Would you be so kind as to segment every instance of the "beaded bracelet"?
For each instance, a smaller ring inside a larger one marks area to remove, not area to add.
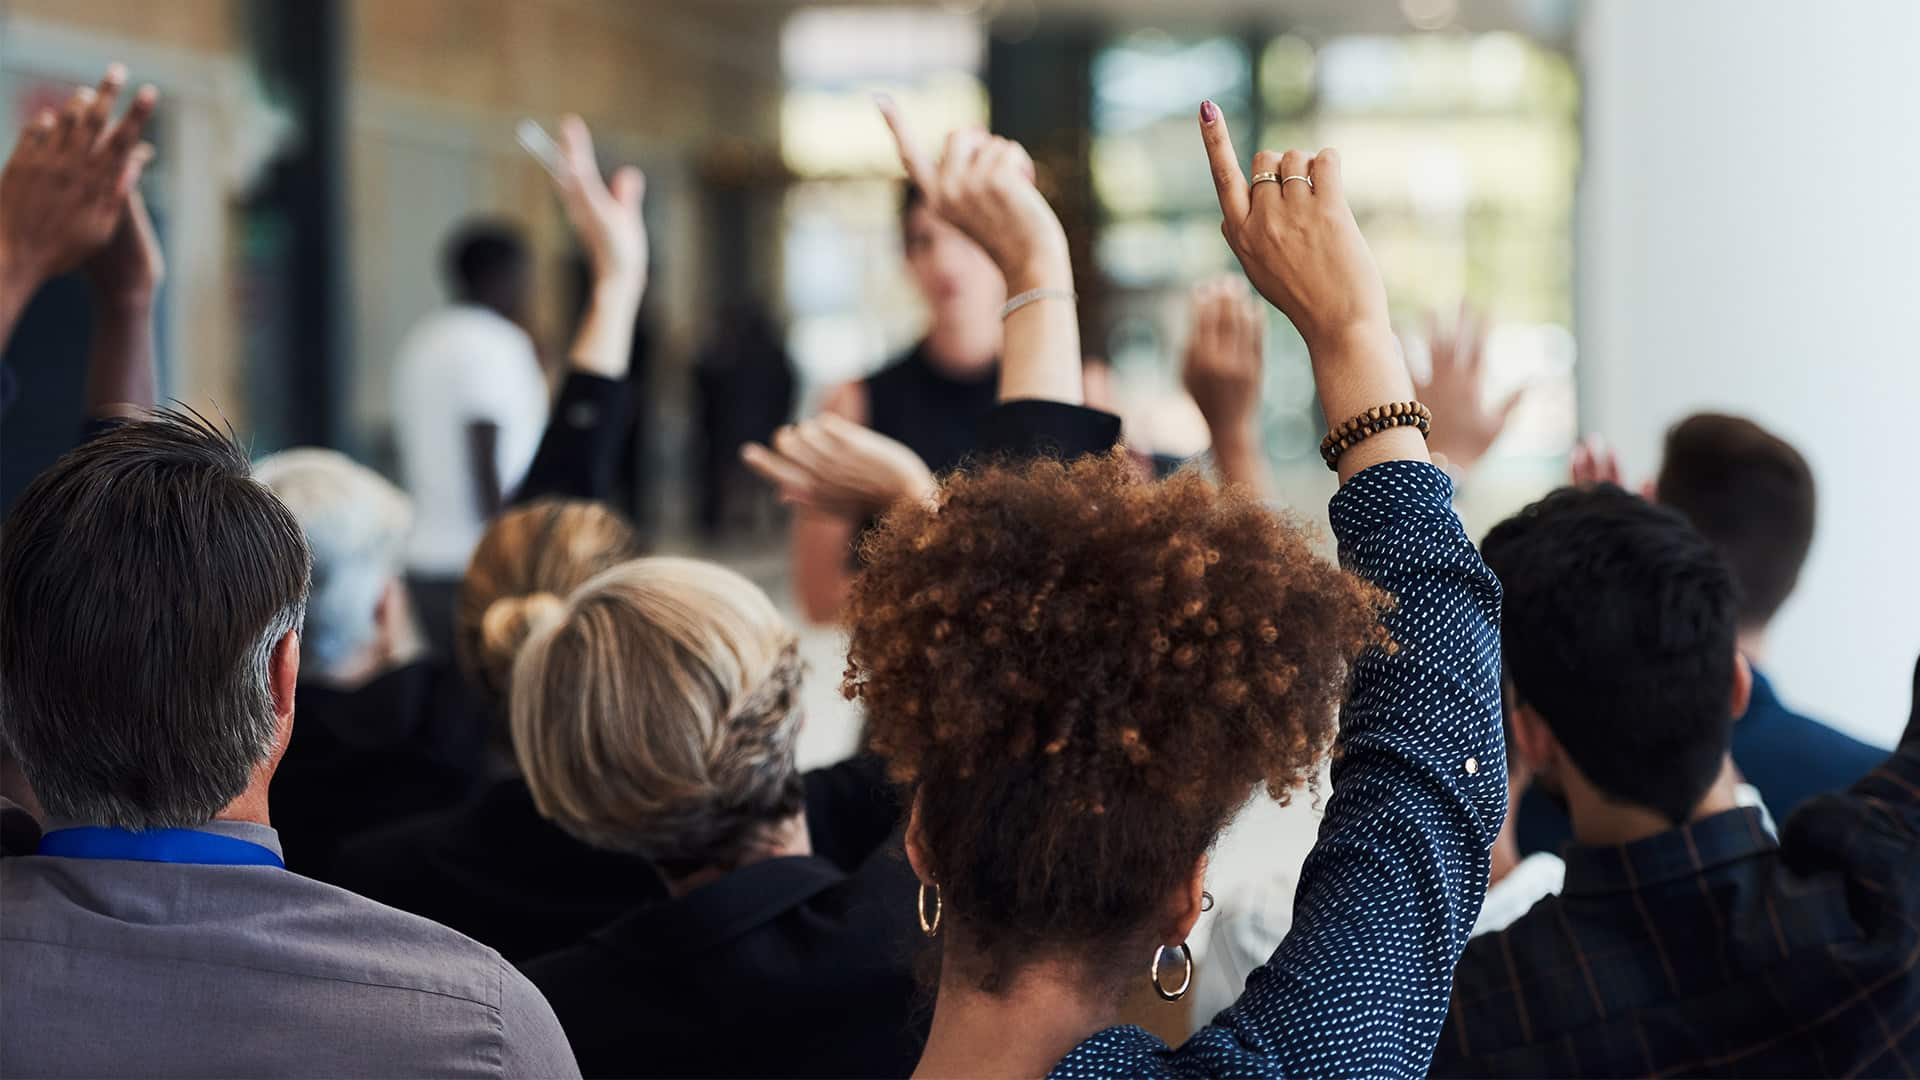
[[[1416,426],[1424,438],[1430,434],[1432,414],[1427,406],[1417,401],[1408,401],[1373,407],[1330,430],[1321,443],[1321,455],[1330,470],[1337,470],[1339,457],[1347,450],[1375,434],[1401,426]]]

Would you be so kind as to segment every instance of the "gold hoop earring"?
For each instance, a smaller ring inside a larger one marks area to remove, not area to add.
[[[1155,947],[1150,968],[1150,977],[1154,988],[1162,999],[1170,1002],[1180,1000],[1188,991],[1191,985],[1194,973],[1194,962],[1189,946],[1183,941],[1178,947],[1184,961],[1184,972],[1182,981],[1178,987],[1170,991],[1163,986],[1160,977],[1160,961],[1167,947],[1161,946]]]
[[[939,887],[936,883],[933,888],[935,902],[931,919],[927,915],[925,902],[927,891],[927,884],[920,883],[917,904],[919,923],[924,934],[930,938],[937,935],[943,908],[943,903]]]

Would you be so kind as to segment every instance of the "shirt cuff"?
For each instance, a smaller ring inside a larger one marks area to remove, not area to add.
[[[1452,503],[1453,485],[1444,472],[1430,463],[1410,460],[1392,460],[1373,465],[1351,478],[1332,498],[1329,505],[1329,517],[1334,534],[1344,548],[1398,519],[1434,514],[1454,518]]]
[[[1026,399],[1001,403],[983,419],[977,433],[976,451],[980,456],[1026,459],[1051,456],[1066,459],[1107,452],[1120,442],[1121,424],[1118,416],[1098,410],[1052,401]]]

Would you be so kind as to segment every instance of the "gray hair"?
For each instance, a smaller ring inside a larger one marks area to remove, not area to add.
[[[335,450],[306,447],[278,452],[254,463],[254,477],[268,486],[293,513],[304,533],[313,557],[312,589],[302,647],[316,674],[329,674],[364,649],[377,634],[376,610],[383,592],[402,571],[404,548],[414,513],[407,497],[386,479]]]
[[[275,747],[279,724],[271,680],[274,649],[304,618],[311,559],[298,523],[273,494],[250,476],[246,456],[233,438],[196,415],[171,411],[110,430],[64,456],[34,479],[17,501],[0,542],[0,732],[49,816],[134,829],[200,826],[244,792]]]

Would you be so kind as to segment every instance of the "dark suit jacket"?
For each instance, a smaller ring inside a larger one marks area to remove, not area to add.
[[[777,858],[748,865],[685,895],[638,908],[574,946],[521,965],[556,1010],[585,1076],[723,1077],[728,1076],[848,1077],[905,1076],[919,1059],[929,1018],[911,973],[922,942],[916,916],[917,887],[895,826],[900,813],[877,758],[864,756],[806,775],[809,828],[816,841],[814,855]]]
[[[484,765],[484,726],[468,703],[462,679],[445,662],[429,660],[396,668],[351,691],[305,682],[298,688],[296,718],[292,738],[270,788],[270,810],[290,870],[328,881],[339,843],[355,834],[459,803],[475,789]]]
[[[539,816],[525,781],[516,775],[495,779],[467,803],[360,836],[342,846],[333,869],[334,883],[361,895],[444,924],[500,951],[509,960],[518,961],[567,945],[638,905],[665,896],[664,887],[648,862],[636,857],[592,849]]]

